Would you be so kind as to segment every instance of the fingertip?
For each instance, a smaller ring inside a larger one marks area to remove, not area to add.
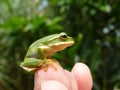
[[[74,75],[76,79],[78,86],[79,90],[91,90],[92,88],[93,82],[90,70],[87,65],[86,65],[83,63],[76,63],[72,70],[72,72]]]
[[[71,89],[69,90],[78,90],[78,88],[76,80],[73,74],[67,70],[64,70],[70,83],[70,87]]]
[[[52,80],[48,81],[45,81],[41,83],[41,90],[68,90],[68,88],[62,83],[58,81]]]

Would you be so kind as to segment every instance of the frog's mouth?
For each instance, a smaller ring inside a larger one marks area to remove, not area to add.
[[[67,42],[61,43],[63,42],[58,43],[51,47],[54,48],[54,52],[60,51],[66,48],[67,47],[72,46],[74,43],[74,41],[69,41],[71,42]]]

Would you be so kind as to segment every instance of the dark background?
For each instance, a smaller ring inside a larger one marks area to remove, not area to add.
[[[50,34],[64,32],[73,37],[76,42],[73,47],[68,48],[52,56],[57,59],[61,64],[66,69],[70,70],[76,62],[82,62],[88,65],[91,71],[92,75],[94,81],[93,90],[116,90],[120,89],[120,0],[0,0],[0,90],[33,90],[33,74],[30,74],[20,68],[19,64],[23,60],[28,48],[31,43],[40,38]]]

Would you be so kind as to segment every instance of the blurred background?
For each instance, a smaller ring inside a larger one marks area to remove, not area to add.
[[[82,62],[88,65],[91,71],[94,82],[93,90],[120,90],[120,0],[62,0],[0,0],[0,90],[33,90],[33,74],[30,74],[20,68],[19,64],[23,60],[26,53],[30,44],[36,40],[42,37],[52,34],[56,33],[65,32],[69,35],[73,37],[76,43],[73,46],[53,55],[53,57],[57,59],[65,69],[71,70],[71,69],[76,62]]]

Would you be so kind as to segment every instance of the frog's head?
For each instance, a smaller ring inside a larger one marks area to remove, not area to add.
[[[73,38],[67,35],[67,34],[63,32],[59,34],[55,34],[53,38],[52,37],[50,41],[49,39],[50,43],[48,43],[48,46],[52,47],[54,50],[54,52],[60,51],[66,48],[67,47],[71,46],[75,43],[74,42]]]

